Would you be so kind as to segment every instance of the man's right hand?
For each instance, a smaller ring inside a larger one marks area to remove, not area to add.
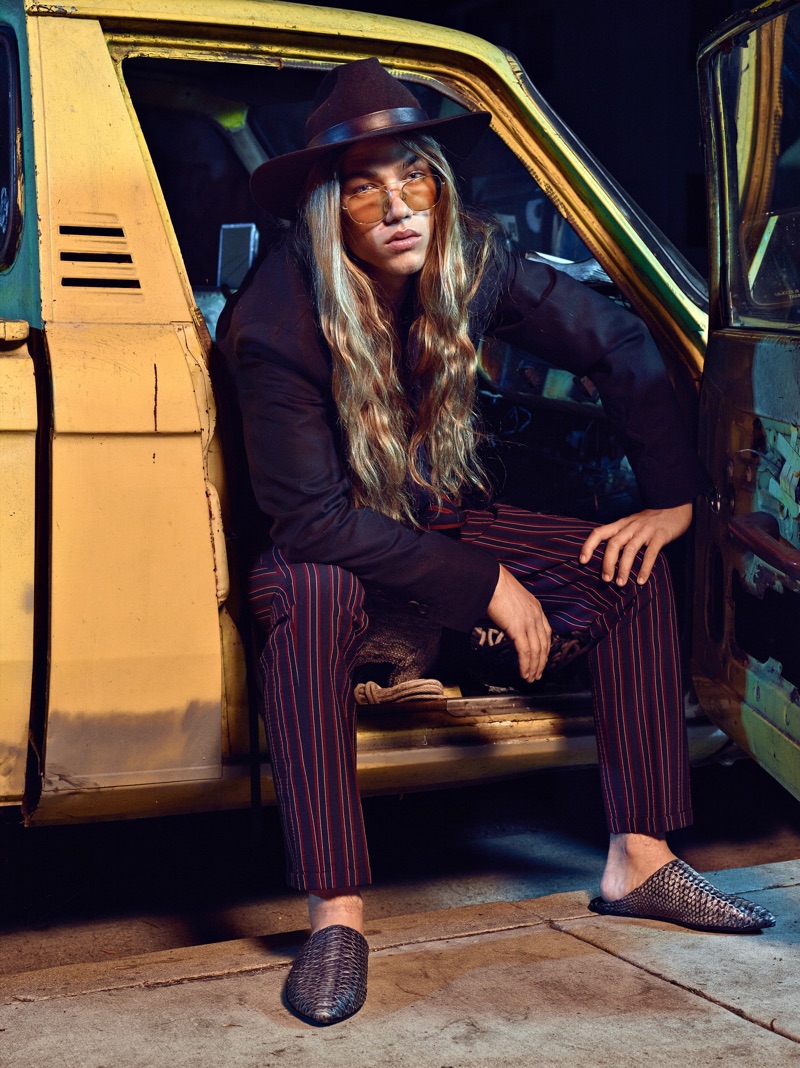
[[[551,637],[551,628],[538,600],[501,565],[498,581],[487,611],[489,618],[513,641],[518,657],[520,675],[529,683],[541,678],[549,655]]]

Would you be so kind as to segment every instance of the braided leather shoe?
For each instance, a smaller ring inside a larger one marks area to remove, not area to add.
[[[698,930],[740,933],[757,931],[775,925],[775,915],[758,905],[738,896],[725,894],[704,879],[683,861],[676,859],[666,864],[625,897],[613,902],[607,902],[600,896],[589,902],[589,909],[597,914],[665,920]]]
[[[323,928],[312,935],[295,960],[288,976],[285,990],[287,1001],[301,1015],[317,1024],[332,1024],[353,1015],[362,1007],[366,998],[369,948],[365,938],[352,928],[342,925],[335,925]]]

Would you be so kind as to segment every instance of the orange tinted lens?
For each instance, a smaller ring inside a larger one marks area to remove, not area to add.
[[[440,183],[437,176],[430,175],[418,178],[412,179],[404,183],[402,196],[406,203],[415,211],[422,211],[431,208],[438,201],[440,190]]]
[[[377,189],[352,195],[345,200],[345,205],[349,213],[354,220],[360,222],[373,222],[378,221],[385,215],[387,208],[387,194],[382,190]]]

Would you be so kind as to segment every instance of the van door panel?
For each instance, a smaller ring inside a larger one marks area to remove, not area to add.
[[[32,97],[36,116],[34,127],[42,218],[49,220],[41,236],[42,304],[45,321],[143,323],[191,322],[187,298],[152,190],[152,181],[135,134],[125,100],[100,25],[90,20],[29,19]],[[90,257],[76,260],[75,253]]]
[[[26,342],[5,342],[0,342],[0,483],[4,505],[0,510],[0,550],[3,562],[0,580],[0,604],[3,608],[0,632],[0,804],[21,800],[24,785],[31,698],[33,655],[35,512],[37,402],[33,365]]]
[[[698,564],[702,578],[695,606],[695,680],[701,704],[730,735],[796,795],[800,796],[800,552],[797,546],[797,518],[786,504],[786,461],[780,450],[790,455],[797,442],[797,414],[791,410],[799,394],[797,345],[783,339],[761,339],[722,332],[712,335],[705,367],[702,402],[701,448],[721,495],[718,514],[702,506],[698,518]]]
[[[64,784],[116,784],[217,776],[220,772],[220,646],[214,561],[210,537],[201,430],[192,382],[178,334],[172,327],[55,325],[48,331],[54,391],[55,427],[52,448],[52,502],[51,663],[45,790]]]
[[[800,793],[800,226],[800,3],[761,6],[701,50],[700,69],[712,210],[712,245],[711,326],[701,399],[701,448],[717,489],[712,509],[701,509],[698,521],[697,590],[694,635],[694,678],[702,705],[724,729],[797,797]]]
[[[100,26],[91,20],[29,19],[40,217],[49,221],[41,236],[42,302],[53,402],[50,661],[49,697],[44,740],[43,806],[50,794],[101,787],[216,778],[221,775],[222,683],[219,602],[225,595],[224,543],[211,540],[219,509],[209,506],[207,461],[214,423],[214,411],[188,293],[160,214],[149,171]]]

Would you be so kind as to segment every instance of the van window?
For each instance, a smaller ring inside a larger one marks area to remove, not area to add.
[[[16,41],[10,28],[0,26],[0,270],[10,267],[16,255],[21,224],[21,144],[19,78]]]
[[[301,148],[305,120],[323,72],[192,61],[130,58],[124,64],[124,76],[156,170],[193,290],[202,299],[204,290],[234,288],[239,280],[219,248],[238,249],[246,262],[258,243],[263,247],[282,223],[266,216],[249,195],[248,177],[258,164],[276,155]],[[611,284],[578,236],[536,184],[526,169],[495,133],[488,132],[478,150],[460,167],[466,201],[490,210],[502,224],[509,245],[524,255],[545,255],[560,266],[580,272],[600,284]],[[459,104],[428,85],[409,84],[432,118],[465,110]]]
[[[266,214],[249,195],[249,175],[259,164],[276,155],[303,148],[303,128],[323,72],[292,67],[132,57],[123,62],[123,74],[156,171],[198,308],[214,339],[216,323],[228,296],[239,286],[251,263],[287,224]],[[555,368],[534,354],[488,338],[479,351],[481,378],[480,401],[489,436],[497,447],[497,485],[514,486],[515,503],[528,507],[535,498],[543,508],[605,521],[636,508],[636,485],[620,439],[611,428],[592,383]],[[509,247],[523,256],[543,258],[623,304],[619,290],[517,157],[492,130],[487,132],[478,148],[459,168],[464,202],[485,208],[500,221]],[[432,118],[465,111],[450,92],[409,80],[409,87]],[[547,463],[531,463],[527,455],[529,449],[546,451]]]
[[[729,50],[718,57],[717,83],[720,88],[725,127],[734,133],[727,141],[728,251],[732,319],[735,325],[800,324],[800,8],[794,8],[749,33],[735,38]]]

